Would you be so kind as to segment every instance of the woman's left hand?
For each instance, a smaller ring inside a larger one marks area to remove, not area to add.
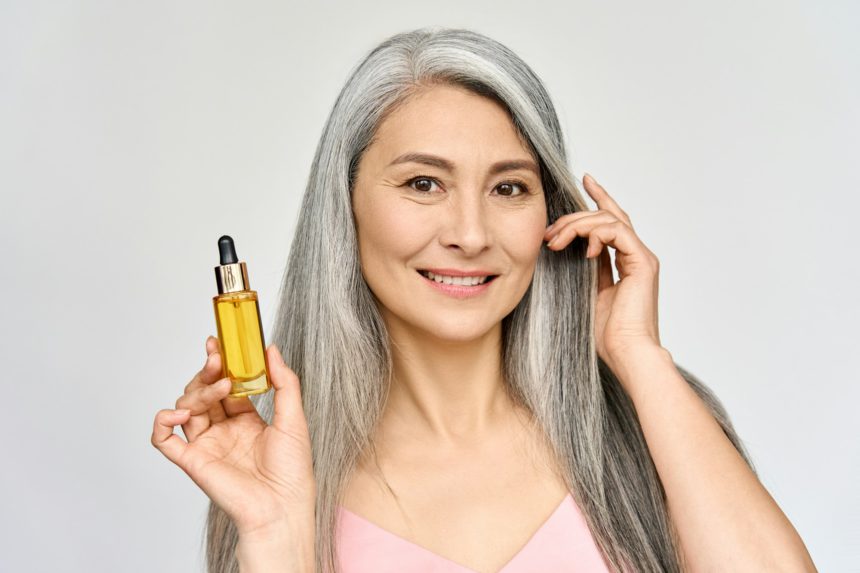
[[[628,216],[599,184],[587,173],[583,179],[585,189],[598,206],[598,210],[577,212],[563,215],[547,228],[545,239],[549,239],[548,248],[562,250],[578,236],[589,238],[586,257],[599,256],[598,289],[595,330],[598,355],[611,366],[633,349],[661,347],[658,326],[658,281],[659,263],[657,257],[647,248],[636,234]],[[620,280],[614,283],[608,246],[615,248],[615,264]]]

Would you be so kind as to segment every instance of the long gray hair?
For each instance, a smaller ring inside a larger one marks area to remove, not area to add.
[[[463,87],[505,105],[520,136],[539,161],[549,220],[588,208],[568,167],[562,132],[551,98],[531,68],[503,44],[470,30],[430,27],[397,34],[380,43],[354,68],[333,107],[317,147],[283,281],[272,339],[302,382],[302,399],[311,437],[318,496],[316,507],[316,571],[338,571],[335,534],[337,507],[353,470],[365,452],[373,452],[372,432],[384,406],[392,370],[388,336],[374,297],[362,275],[350,196],[358,162],[384,117],[423,87],[444,83]],[[594,334],[597,259],[585,259],[585,242],[576,241],[560,252],[541,249],[531,285],[516,308],[502,320],[503,371],[508,394],[532,413],[532,422],[556,454],[560,471],[608,563],[615,571],[674,572],[683,570],[678,543],[668,512],[664,490],[651,458],[633,404],[615,376],[597,355]],[[210,502],[206,538],[207,568],[212,573],[236,572],[236,529],[223,511]],[[676,364],[680,373],[703,400],[748,465],[756,472],[721,403],[701,381]],[[271,422],[273,392],[253,398],[262,416]]]

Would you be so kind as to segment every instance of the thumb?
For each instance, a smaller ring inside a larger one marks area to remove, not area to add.
[[[272,425],[281,431],[293,433],[297,427],[302,427],[305,432],[307,427],[302,407],[299,377],[285,363],[277,347],[273,343],[267,350],[269,357],[270,374],[275,392],[273,399],[274,409]]]

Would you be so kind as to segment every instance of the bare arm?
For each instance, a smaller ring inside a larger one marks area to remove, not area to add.
[[[817,571],[799,534],[729,440],[705,404],[678,371],[668,350],[661,347],[637,349],[627,352],[609,365],[631,396],[651,455],[666,492],[668,509],[678,533],[688,570],[699,572],[746,571],[813,572]]]

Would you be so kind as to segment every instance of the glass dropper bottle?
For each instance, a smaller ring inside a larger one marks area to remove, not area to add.
[[[230,236],[225,235],[219,238],[220,265],[215,267],[215,271],[218,294],[213,300],[222,364],[222,377],[228,377],[232,383],[231,396],[238,397],[267,392],[272,386],[268,374],[264,336],[260,314],[257,292],[250,289],[246,263],[238,261],[233,240]]]

